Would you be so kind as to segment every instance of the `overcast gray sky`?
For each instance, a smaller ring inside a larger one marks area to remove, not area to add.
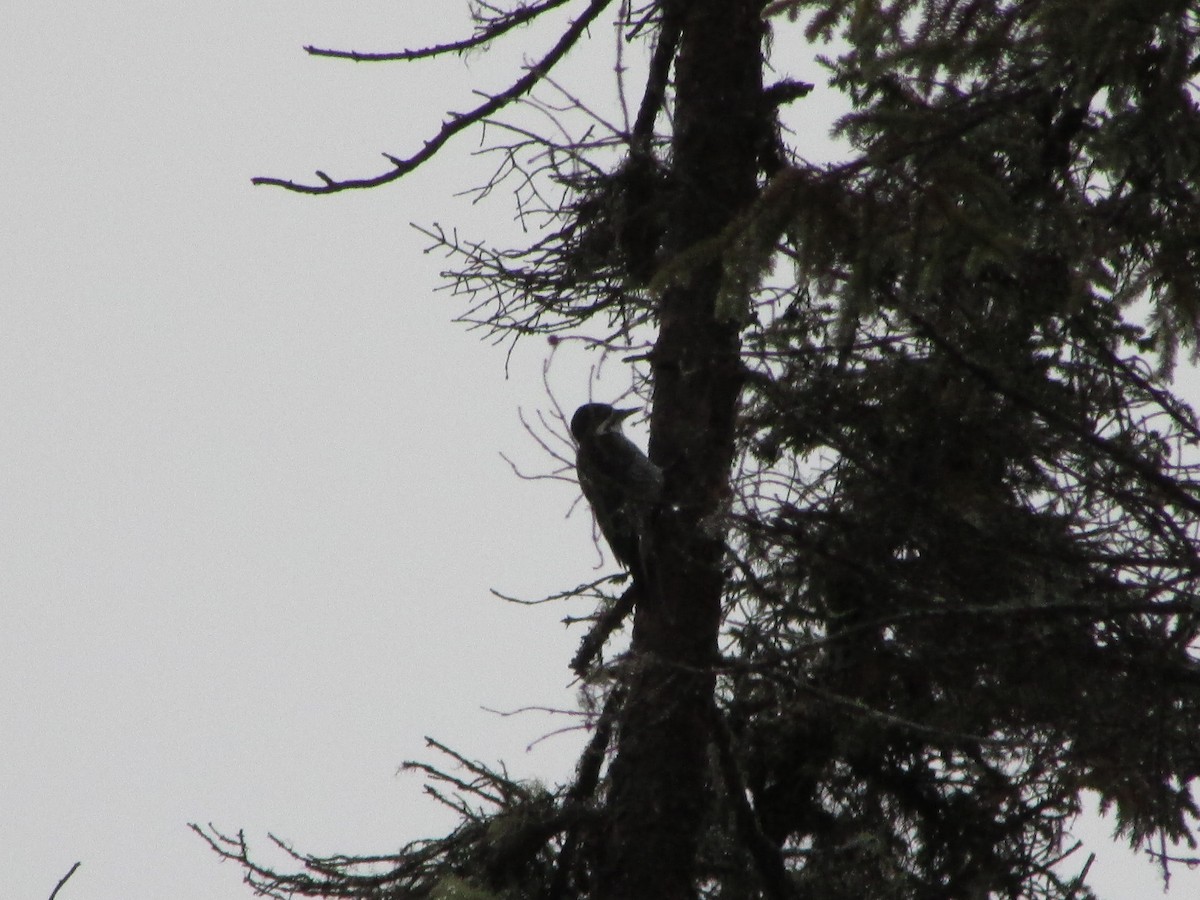
[[[59,900],[228,900],[250,896],[236,867],[220,864],[184,825],[209,821],[263,843],[269,830],[312,852],[387,852],[450,823],[398,764],[423,757],[426,733],[480,759],[504,759],[520,777],[566,778],[582,737],[575,731],[529,745],[572,719],[533,713],[503,718],[488,710],[573,704],[567,662],[579,636],[558,624],[568,606],[516,607],[493,599],[488,588],[533,597],[595,577],[596,556],[583,510],[564,521],[576,493],[568,484],[517,480],[498,454],[504,450],[533,472],[549,465],[521,430],[517,411],[547,405],[539,377],[546,346],[533,341],[516,354],[506,380],[504,353],[451,323],[459,302],[436,289],[441,262],[408,223],[442,221],[482,237],[513,229],[504,203],[479,208],[448,196],[478,182],[473,135],[415,177],[385,190],[313,199],[249,185],[251,175],[368,174],[380,170],[379,152],[409,153],[451,109],[467,107],[470,87],[499,85],[521,57],[493,54],[416,68],[310,60],[301,45],[390,50],[462,36],[467,22],[461,2],[237,2],[84,4],[45,0],[8,9],[0,36],[0,674],[0,878],[6,898],[44,898],[76,859],[83,862]],[[1087,827],[1099,854],[1097,883],[1115,898],[1158,894],[1155,869],[1103,842],[1104,825]],[[555,393],[567,408],[587,398],[588,361],[566,353],[551,373]],[[1180,875],[1171,896],[1197,896],[1200,878]]]

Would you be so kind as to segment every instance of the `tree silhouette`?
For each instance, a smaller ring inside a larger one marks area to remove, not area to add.
[[[412,61],[489,45],[564,7],[572,16],[545,53],[512,82],[377,175],[266,183],[315,194],[382,185],[407,175],[465,130],[494,123],[503,164],[486,191],[515,176],[524,213],[542,221],[531,245],[513,251],[430,231],[459,261],[450,278],[468,300],[466,319],[501,337],[585,335],[598,350],[628,358],[651,399],[651,458],[664,472],[663,496],[649,523],[646,592],[605,600],[574,664],[593,684],[592,735],[572,784],[536,789],[440,746],[453,765],[414,764],[462,818],[455,832],[384,857],[294,855],[296,872],[258,865],[243,836],[197,828],[221,855],[238,860],[257,890],[278,897],[784,898],[1091,897],[1068,828],[1091,791],[1128,840],[1170,863],[1173,845],[1192,847],[1198,810],[1190,790],[1200,768],[1197,420],[1169,386],[1177,351],[1196,346],[1200,278],[1200,15],[1182,0],[1033,0],[657,0],[642,2],[546,0],[503,7],[476,3],[476,32],[458,43],[387,55],[311,53]],[[640,103],[628,124],[553,138],[498,118],[526,100],[601,21],[615,21],[645,74]],[[837,128],[853,150],[835,166],[803,161],[805,83],[763,80],[786,52],[824,53],[829,82],[850,108]],[[605,661],[603,643],[633,606],[631,650]]]

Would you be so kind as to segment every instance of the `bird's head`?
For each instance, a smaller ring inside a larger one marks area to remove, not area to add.
[[[636,408],[618,409],[604,403],[588,403],[578,408],[572,418],[570,425],[571,433],[577,442],[605,433],[621,433],[621,426],[624,420],[638,411]]]

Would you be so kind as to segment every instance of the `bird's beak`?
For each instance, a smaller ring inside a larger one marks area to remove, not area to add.
[[[639,411],[636,407],[628,409],[614,409],[602,427],[602,431],[611,433],[615,432],[620,433],[623,421]]]

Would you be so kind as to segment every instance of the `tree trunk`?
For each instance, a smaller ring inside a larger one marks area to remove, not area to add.
[[[611,771],[610,832],[596,894],[605,900],[681,900],[695,896],[697,848],[705,825],[708,796],[710,721],[723,582],[721,516],[728,499],[735,409],[740,388],[739,323],[719,320],[715,305],[722,268],[715,258],[698,260],[661,297],[660,334],[653,354],[654,388],[650,454],[665,472],[662,509],[651,527],[648,588],[636,611],[629,691]],[[675,69],[675,97],[668,250],[675,255],[719,234],[754,199],[763,128],[761,0],[673,0],[663,4],[667,15],[680,16],[681,34]]]

